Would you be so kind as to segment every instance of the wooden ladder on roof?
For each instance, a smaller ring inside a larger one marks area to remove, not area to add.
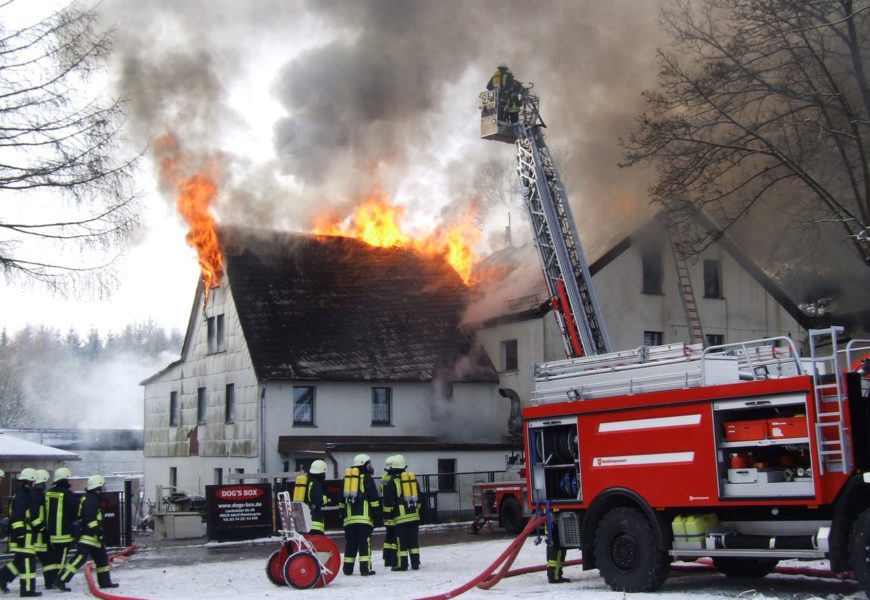
[[[678,286],[689,332],[689,344],[704,344],[704,337],[699,314],[685,255],[680,249],[677,240],[671,237],[672,252],[674,259],[678,281]]]

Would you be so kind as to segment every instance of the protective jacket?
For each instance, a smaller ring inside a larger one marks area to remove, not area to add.
[[[343,499],[340,506],[344,513],[343,526],[362,524],[374,526],[375,522],[381,519],[381,507],[379,494],[373,478],[369,473],[360,474],[359,492],[353,500],[349,502]]]
[[[96,490],[88,490],[82,498],[80,502],[78,513],[78,517],[81,522],[81,535],[79,539],[79,543],[97,548],[104,548],[103,531],[102,527],[103,515],[101,508],[101,496]]]
[[[77,518],[79,499],[71,490],[68,480],[60,480],[54,484],[50,490],[45,493],[46,522],[48,541],[54,545],[72,543],[75,539],[72,533],[72,524]]]
[[[31,526],[32,515],[31,508],[31,487],[20,484],[13,497],[10,508],[9,552],[35,555],[36,551],[33,546],[33,534]]]
[[[313,532],[325,533],[325,526],[323,512],[323,506],[329,502],[329,498],[324,492],[323,479],[321,475],[310,475],[305,496],[305,501],[309,507],[312,521],[311,528]]]
[[[45,515],[46,517],[44,490],[33,486],[30,490],[30,507],[31,520],[30,524],[31,534],[31,543],[33,548],[36,553],[45,553],[48,547],[47,543]]]

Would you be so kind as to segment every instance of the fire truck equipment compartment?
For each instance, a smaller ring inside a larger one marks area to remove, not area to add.
[[[767,437],[771,439],[796,438],[804,438],[808,436],[807,421],[804,415],[785,418],[767,419]]]
[[[768,429],[768,419],[758,419],[746,421],[736,421],[725,423],[725,437],[727,442],[749,441],[762,440],[766,438]]]

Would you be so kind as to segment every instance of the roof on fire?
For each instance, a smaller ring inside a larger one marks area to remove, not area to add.
[[[218,232],[224,257],[226,274],[255,370],[260,379],[298,379],[346,381],[431,381],[439,377],[448,382],[497,382],[499,376],[477,340],[460,330],[460,321],[470,292],[453,269],[442,259],[426,257],[407,249],[374,247],[356,239],[224,226]]]

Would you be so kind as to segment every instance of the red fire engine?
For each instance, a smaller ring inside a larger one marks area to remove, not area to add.
[[[710,557],[717,568],[730,577],[764,577],[783,559],[827,559],[834,574],[851,573],[870,594],[870,362],[870,340],[854,340],[841,348],[841,327],[809,331],[808,352],[804,357],[790,338],[778,337],[707,347],[682,343],[611,352],[562,183],[544,142],[537,98],[526,85],[482,93],[482,138],[516,143],[519,172],[539,254],[569,358],[535,365],[531,403],[521,411],[526,463],[527,509],[547,513],[554,544],[582,550],[584,569],[598,568],[609,587],[626,592],[653,591],[665,583],[672,561]],[[515,123],[502,120],[504,103],[522,107]]]

